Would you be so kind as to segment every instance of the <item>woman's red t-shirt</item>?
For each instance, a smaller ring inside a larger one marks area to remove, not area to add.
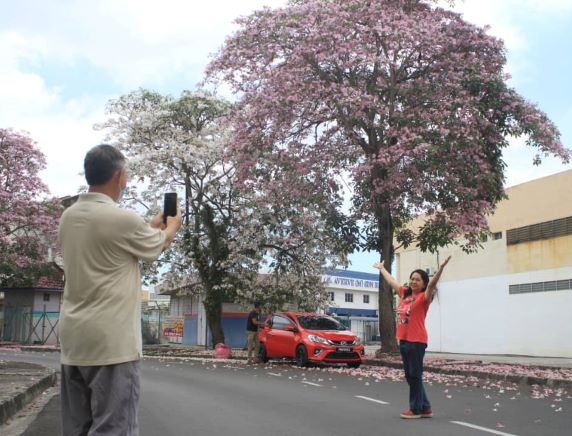
[[[425,292],[421,292],[415,295],[411,295],[405,298],[404,295],[406,288],[402,287],[400,293],[400,301],[397,310],[397,319],[396,338],[399,340],[405,340],[411,342],[418,342],[427,344],[428,340],[427,331],[425,325],[425,321],[430,302],[425,299]]]

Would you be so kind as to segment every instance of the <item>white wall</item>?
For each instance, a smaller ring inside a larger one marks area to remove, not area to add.
[[[40,290],[36,290],[34,297],[33,310],[39,312],[43,312],[45,307],[45,312],[60,312],[62,292],[60,291]],[[44,294],[49,294],[49,301],[44,301]]]
[[[508,284],[529,283],[572,278],[572,267],[555,270],[548,270],[440,283],[438,294],[429,310],[427,321],[429,340],[428,350],[453,353],[488,354],[509,354],[554,357],[572,357],[572,318],[570,314],[572,307],[572,290],[519,294],[508,294]]]

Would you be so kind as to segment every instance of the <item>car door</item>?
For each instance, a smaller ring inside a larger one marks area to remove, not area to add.
[[[274,315],[272,319],[272,324],[270,328],[266,333],[266,341],[267,355],[274,357],[294,357],[295,344],[295,333],[286,329],[288,325],[291,330],[294,325],[292,321],[285,317],[280,315]]]

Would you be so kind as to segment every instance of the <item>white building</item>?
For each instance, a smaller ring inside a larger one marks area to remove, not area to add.
[[[570,314],[572,307],[572,169],[557,174],[518,185],[507,189],[508,198],[499,204],[495,213],[488,220],[491,233],[483,248],[476,253],[468,255],[456,247],[445,247],[439,254],[441,259],[448,255],[453,255],[439,283],[437,296],[429,311],[427,322],[429,337],[428,350],[457,353],[526,355],[535,356],[572,357],[572,325]],[[415,268],[436,268],[438,261],[435,255],[420,252],[415,246],[397,252],[398,280],[403,283]]]
[[[346,319],[348,327],[355,333],[365,342],[370,342],[378,339],[379,334],[378,317],[378,298],[379,274],[374,274],[355,271],[337,269],[323,274],[323,280],[330,297],[330,305],[326,312]]]
[[[345,270],[334,270],[323,275],[323,281],[330,296],[331,305],[327,312],[344,316],[353,316],[378,317],[378,294],[379,278],[378,274],[373,274],[361,272]]]

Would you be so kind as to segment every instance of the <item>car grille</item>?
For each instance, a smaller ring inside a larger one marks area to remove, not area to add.
[[[330,342],[334,345],[343,346],[348,345],[346,346],[356,345],[356,341],[355,340],[351,341],[341,340],[342,341],[330,340]]]
[[[336,352],[331,352],[327,354],[326,359],[356,359],[360,357],[358,353],[354,352],[340,352],[334,351]]]

